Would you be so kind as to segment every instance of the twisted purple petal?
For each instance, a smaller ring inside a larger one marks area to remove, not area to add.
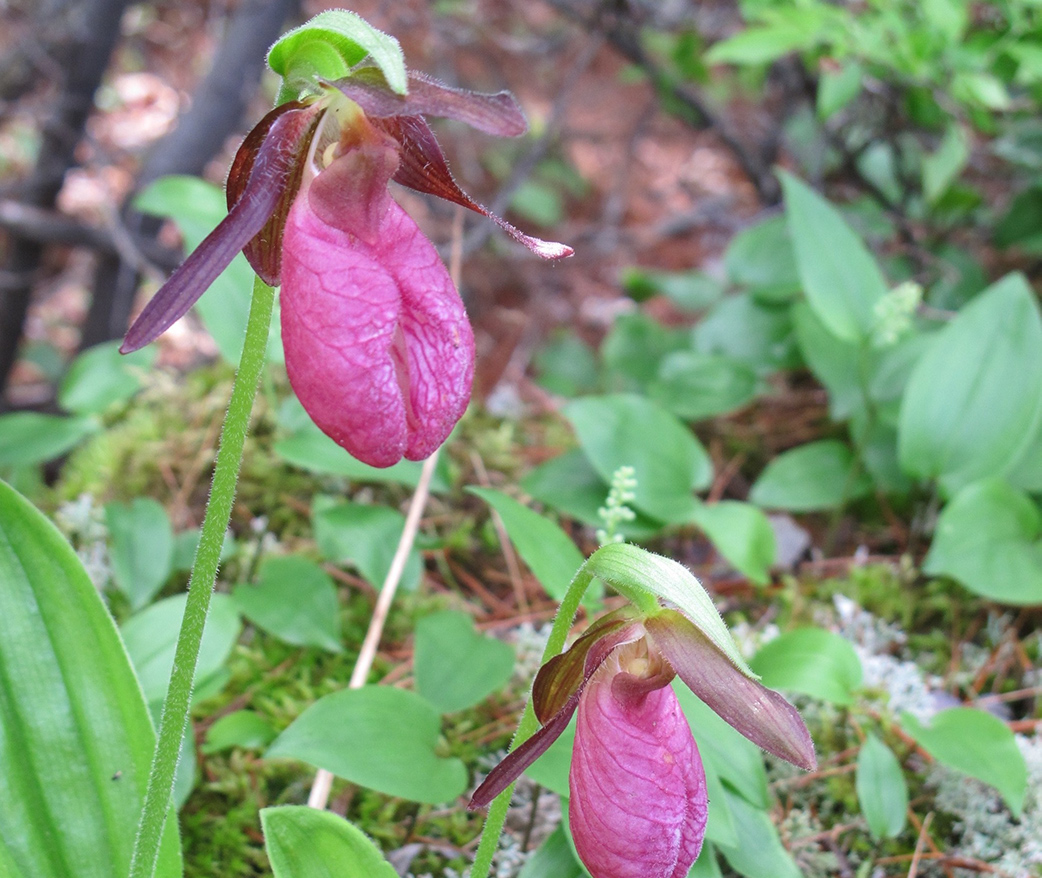
[[[189,310],[238,253],[264,226],[277,207],[296,158],[296,148],[301,132],[311,126],[316,111],[311,106],[286,110],[274,120],[258,151],[242,193],[228,214],[186,259],[147,304],[128,331],[120,350],[128,354],[152,342]]]

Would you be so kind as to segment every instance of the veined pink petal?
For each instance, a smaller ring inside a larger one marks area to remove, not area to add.
[[[570,779],[570,825],[577,852],[593,878],[684,878],[702,847],[708,811],[704,769],[690,729],[670,686],[644,691],[625,670],[627,646],[610,655],[593,676],[580,699]]]
[[[305,189],[294,203],[285,228],[282,273],[282,330],[287,369],[292,386],[316,425],[361,461],[374,466],[390,466],[404,457],[417,461],[430,455],[445,439],[468,405],[473,375],[474,340],[465,309],[438,254],[408,215],[388,197],[377,227],[351,229],[351,221],[366,225],[375,218],[369,210],[347,211],[343,224],[331,225],[327,203],[320,199],[321,218]]]

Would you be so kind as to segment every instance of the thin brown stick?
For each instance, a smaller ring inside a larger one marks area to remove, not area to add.
[[[383,584],[348,685],[349,689],[361,688],[365,683],[372,666],[392,602],[418,531],[421,518],[429,495],[430,486],[439,453],[435,451],[423,464],[419,480],[410,502],[404,527],[389,570]],[[334,775],[325,769],[318,769],[308,799],[308,806],[322,810],[327,805]],[[462,208],[459,208],[453,227],[453,244],[450,260],[450,274],[455,285],[459,286],[461,255]]]

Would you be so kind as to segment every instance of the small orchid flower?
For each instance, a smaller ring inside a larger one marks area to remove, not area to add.
[[[679,610],[658,606],[651,610],[628,606],[601,617],[563,653],[550,659],[536,675],[531,700],[541,727],[497,765],[473,794],[469,807],[483,807],[505,789],[557,739],[577,713],[576,731],[569,781],[569,822],[576,850],[593,878],[684,878],[701,850],[708,812],[705,772],[693,737],[670,683],[676,676],[735,729],[770,753],[809,770],[817,765],[813,744],[799,713],[778,693],[768,689],[739,667],[713,637]],[[586,565],[598,564],[598,554],[631,577],[631,570],[664,570],[671,576],[681,566],[632,547],[618,544],[602,548]]]
[[[571,247],[527,236],[471,199],[456,184],[424,114],[448,117],[495,135],[516,136],[527,130],[523,115],[510,93],[478,94],[455,89],[411,71],[405,95],[390,88],[378,66],[360,66],[344,79],[319,83],[316,95],[285,102],[269,113],[247,136],[234,159],[227,183],[229,214],[173,274],[143,310],[127,334],[121,350],[128,353],[150,343],[188,310],[241,249],[262,281],[281,288],[282,331],[287,371],[295,392],[317,426],[357,458],[376,467],[427,457],[443,442],[468,405],[474,368],[474,338],[462,302],[434,247],[389,194],[390,181],[440,197],[485,215],[536,254],[549,259],[571,255]]]

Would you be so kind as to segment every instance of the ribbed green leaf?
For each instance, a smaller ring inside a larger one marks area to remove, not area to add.
[[[0,874],[36,878],[102,878],[127,874],[155,738],[144,700],[113,622],[75,554],[54,526],[10,487],[0,482],[0,766]],[[167,878],[182,874],[175,823],[170,815],[156,874]]]

